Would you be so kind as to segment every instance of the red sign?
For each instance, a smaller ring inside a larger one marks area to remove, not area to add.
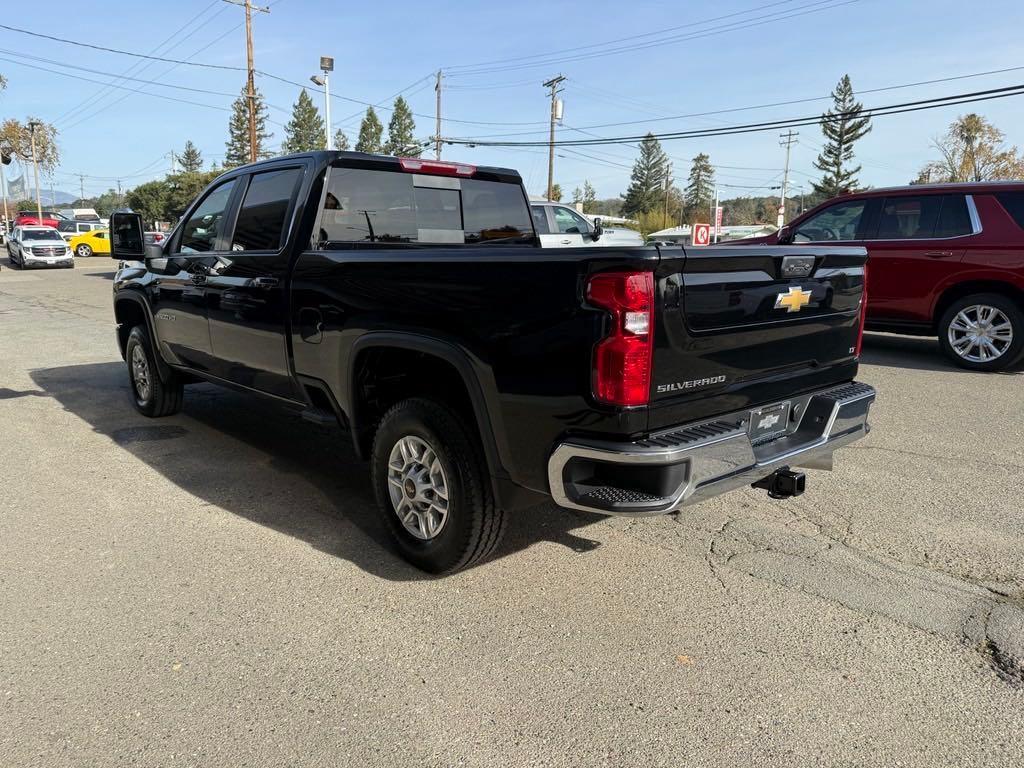
[[[723,212],[723,208],[720,206],[715,208],[715,235],[721,235],[722,229]]]
[[[710,241],[710,235],[711,229],[709,224],[699,223],[692,224],[692,246],[707,246]]]

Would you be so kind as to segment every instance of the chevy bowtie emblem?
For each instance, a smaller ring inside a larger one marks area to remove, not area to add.
[[[800,309],[808,305],[813,294],[798,287],[790,287],[786,293],[778,293],[774,308],[779,309],[785,308],[788,313],[800,312]]]

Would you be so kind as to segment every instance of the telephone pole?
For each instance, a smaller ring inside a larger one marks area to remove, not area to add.
[[[34,178],[37,208],[37,223],[41,225],[42,221],[40,189],[37,157],[36,152],[35,135],[36,129],[42,124],[37,121],[29,121],[31,150],[34,170]]]
[[[252,6],[251,0],[223,0],[228,2],[245,8],[245,20],[247,47],[247,91],[250,162],[254,162],[258,159],[257,155],[256,108],[255,99],[253,41],[251,19],[251,14],[253,10],[258,12],[269,13],[269,7]]]
[[[780,145],[786,148],[786,156],[779,209],[778,208],[777,227],[780,228],[785,224],[786,202],[790,161],[791,145],[796,142],[796,138],[799,134],[790,130],[785,134],[780,134]]]
[[[80,181],[80,200],[84,200],[84,174],[78,174]]]
[[[436,81],[435,88],[436,94],[435,117],[435,159],[440,161],[442,148],[441,133],[441,104],[442,82],[442,70],[438,70],[436,74]]]
[[[567,79],[561,74],[543,83],[543,87],[550,89],[550,97],[551,101],[550,114],[549,154],[548,171],[547,198],[550,201],[553,195],[554,181],[554,152],[555,130],[556,121],[560,118],[559,102],[556,95],[562,90],[557,87]]]

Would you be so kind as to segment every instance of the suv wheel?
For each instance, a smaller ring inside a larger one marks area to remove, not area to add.
[[[181,410],[183,398],[183,382],[176,373],[171,372],[167,378],[162,378],[156,363],[154,351],[146,328],[140,325],[132,328],[126,347],[126,358],[134,404],[138,411],[148,417],[159,417],[171,415]]]
[[[371,461],[372,481],[378,506],[403,557],[421,569],[435,574],[450,573],[481,561],[494,551],[504,530],[504,514],[495,505],[479,442],[458,415],[446,405],[431,400],[415,398],[399,402],[384,415],[374,439]]]
[[[944,313],[939,324],[939,339],[941,347],[948,357],[959,366],[972,370],[983,371],[994,371],[1003,370],[1015,364],[1024,354],[1024,313],[1014,301],[1000,294],[974,294],[957,300]]]

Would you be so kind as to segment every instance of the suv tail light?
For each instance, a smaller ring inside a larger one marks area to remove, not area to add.
[[[399,158],[399,162],[403,170],[408,172],[440,175],[470,177],[476,173],[476,166],[466,164],[424,160],[417,158]]]
[[[858,359],[861,355],[866,319],[868,296],[868,265],[866,261],[863,268],[863,283],[860,310],[858,335],[855,350],[855,355]]]
[[[611,333],[595,346],[592,385],[594,398],[603,403],[620,406],[642,406],[649,402],[653,348],[654,318],[654,285],[652,272],[606,272],[591,276],[587,286],[587,299],[593,304],[608,311],[612,317]]]

